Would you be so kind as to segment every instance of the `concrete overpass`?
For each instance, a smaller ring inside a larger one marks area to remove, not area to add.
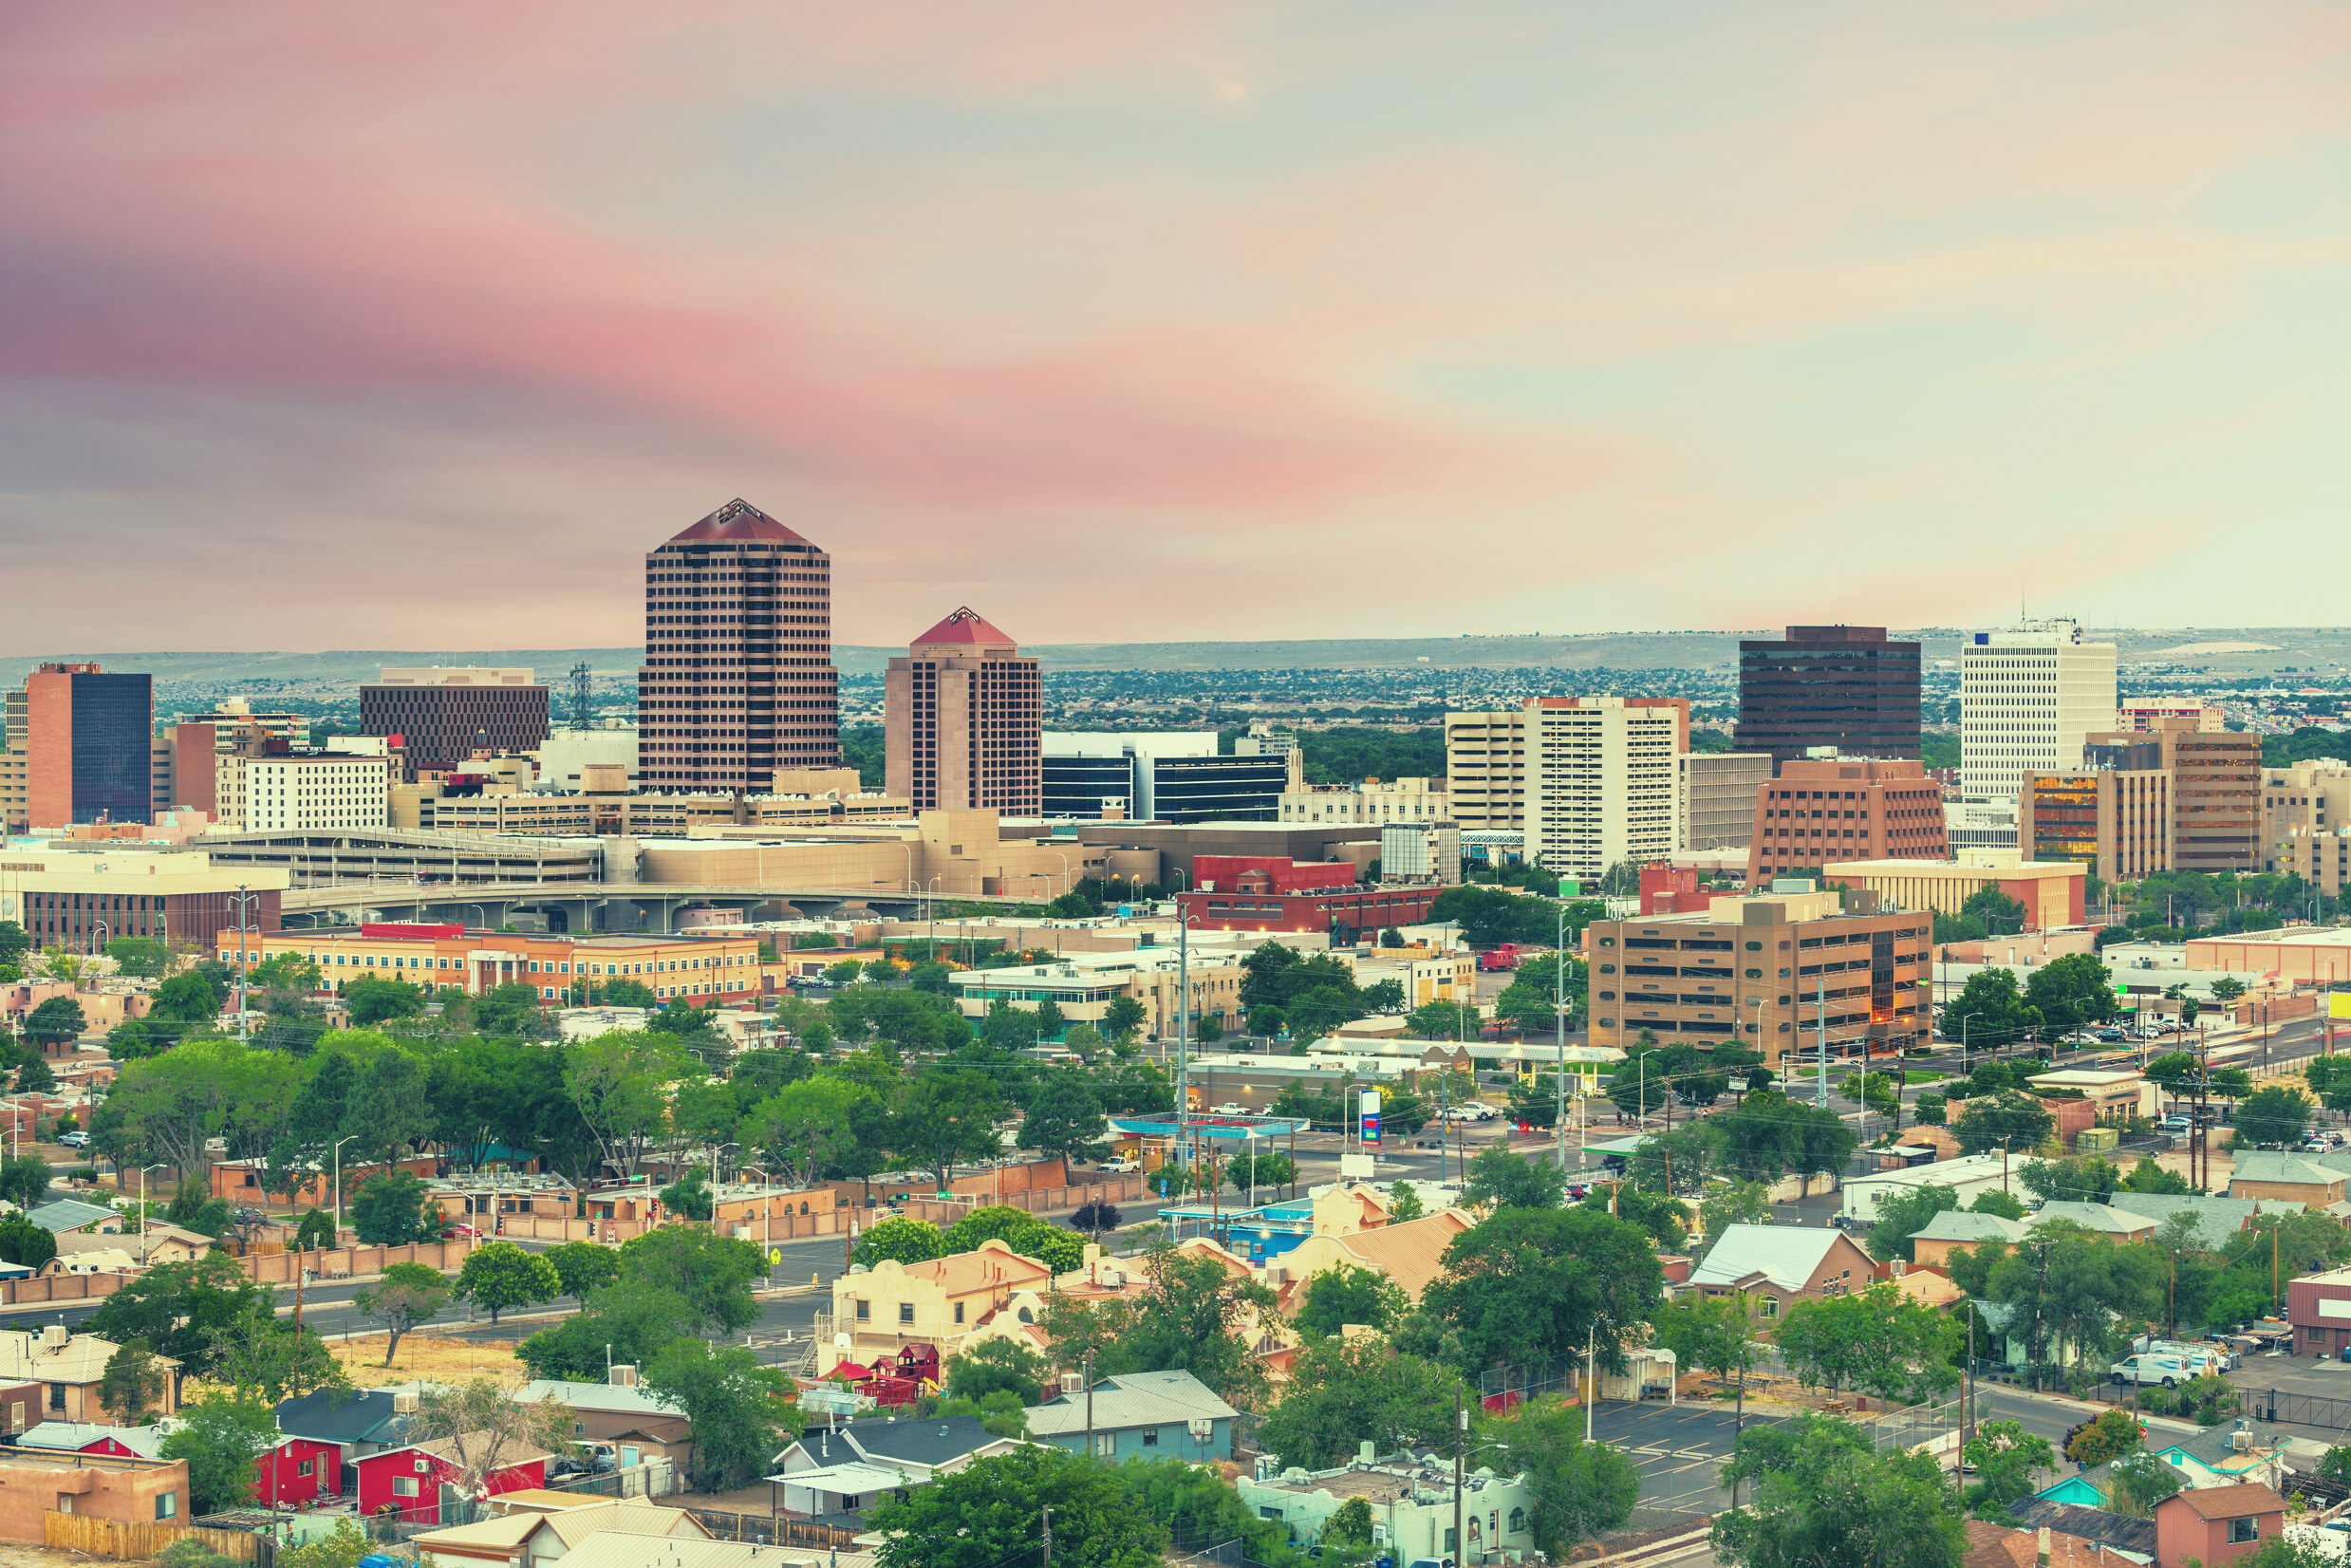
[[[693,907],[731,909],[751,920],[762,905],[789,904],[806,916],[827,919],[848,905],[863,905],[893,919],[921,918],[930,902],[923,891],[583,881],[446,885],[400,880],[340,883],[288,889],[281,897],[282,922],[288,929],[302,929],[369,921],[460,924],[494,927],[526,911],[546,916],[550,928],[570,932],[625,931],[673,932],[679,912]],[[938,901],[1009,909],[1036,906],[1036,899],[942,892]]]

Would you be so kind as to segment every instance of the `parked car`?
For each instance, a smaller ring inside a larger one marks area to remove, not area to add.
[[[2118,1043],[2127,1037],[2126,1033],[2121,1027],[2108,1026],[2097,1031],[2097,1038],[2103,1043]]]
[[[1246,1106],[1236,1102],[1228,1102],[1213,1108],[1211,1113],[1223,1116],[1247,1116],[1257,1114]]]
[[[1452,1108],[1450,1112],[1451,1118],[1458,1121],[1483,1122],[1495,1119],[1501,1114],[1494,1108],[1482,1104],[1470,1104]]]
[[[1106,1172],[1120,1173],[1129,1173],[1141,1170],[1140,1162],[1133,1158],[1122,1156],[1104,1161],[1100,1168]]]
[[[2192,1130],[2192,1119],[2185,1114],[2174,1113],[2164,1117],[2158,1125],[2167,1131],[2183,1132]]]
[[[61,1134],[57,1141],[61,1146],[75,1148],[86,1148],[90,1141],[88,1133],[76,1130]]]

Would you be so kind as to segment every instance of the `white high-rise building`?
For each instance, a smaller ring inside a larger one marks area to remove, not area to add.
[[[1532,699],[1521,709],[1497,713],[1447,715],[1448,770],[1455,793],[1467,781],[1484,809],[1476,825],[1483,828],[1523,826],[1527,859],[1564,876],[1595,881],[1618,862],[1667,858],[1675,849],[1680,813],[1677,759],[1688,750],[1689,708],[1687,700],[1586,697]]]
[[[1961,648],[1962,788],[1968,797],[2016,801],[2030,776],[2080,766],[2085,738],[2111,724],[2118,702],[2118,658],[2115,644],[2084,643],[2079,623],[2062,619],[2024,622],[2009,630],[1972,633]]]

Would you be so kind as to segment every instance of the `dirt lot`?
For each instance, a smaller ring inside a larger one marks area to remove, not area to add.
[[[0,1542],[0,1568],[87,1568],[93,1559],[75,1552],[34,1545]]]
[[[531,1380],[527,1368],[513,1356],[512,1341],[483,1338],[448,1337],[426,1332],[412,1333],[402,1338],[390,1369],[384,1364],[384,1340],[382,1336],[329,1341],[329,1350],[346,1368],[356,1386],[364,1387],[418,1377],[455,1381],[479,1376],[515,1387]]]

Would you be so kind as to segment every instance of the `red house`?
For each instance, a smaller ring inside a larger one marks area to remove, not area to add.
[[[441,1523],[440,1499],[443,1484],[454,1484],[461,1467],[455,1458],[460,1449],[487,1441],[484,1433],[472,1433],[460,1438],[398,1447],[361,1458],[356,1463],[359,1510],[365,1519],[394,1512],[408,1522],[426,1524]],[[543,1487],[547,1453],[526,1448],[486,1477],[483,1487],[490,1494]]]
[[[323,1497],[338,1496],[342,1448],[339,1445],[305,1437],[288,1437],[257,1462],[256,1479],[252,1492],[255,1502],[268,1505],[284,1503],[308,1504]]]

